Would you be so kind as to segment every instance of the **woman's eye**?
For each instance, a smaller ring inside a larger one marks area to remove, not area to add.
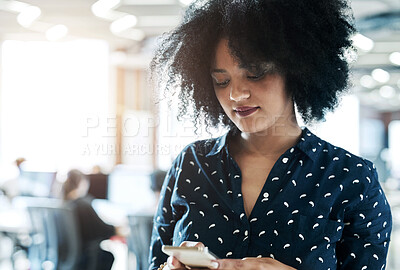
[[[226,80],[221,82],[215,81],[214,80],[215,85],[221,87],[226,86],[229,82],[229,80]]]
[[[265,71],[267,70],[263,71],[260,73],[255,75],[251,74],[246,77],[249,79],[254,80],[258,80],[264,77],[267,72]]]

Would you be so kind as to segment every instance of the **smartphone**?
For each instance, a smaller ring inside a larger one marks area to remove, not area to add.
[[[207,247],[178,247],[174,246],[162,245],[162,251],[167,255],[176,257],[179,261],[186,265],[191,267],[204,268],[211,268],[211,264],[212,260],[216,260],[219,258],[207,249]]]

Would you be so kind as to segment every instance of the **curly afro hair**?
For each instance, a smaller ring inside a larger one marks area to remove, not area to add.
[[[244,66],[252,66],[267,62],[273,62],[285,77],[286,89],[296,105],[298,111],[306,123],[324,119],[325,112],[335,109],[340,94],[349,88],[349,68],[345,56],[346,50],[353,49],[350,37],[355,31],[352,13],[346,0],[197,0],[188,7],[182,22],[176,29],[163,35],[150,65],[152,80],[158,80],[158,88],[164,90],[164,96],[177,93],[180,100],[178,117],[191,116],[196,126],[203,120],[207,127],[217,127],[220,123],[230,127],[235,127],[221,107],[215,95],[210,70],[216,46],[221,38],[227,38],[232,55]]]

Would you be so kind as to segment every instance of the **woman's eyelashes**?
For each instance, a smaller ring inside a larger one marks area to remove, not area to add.
[[[244,74],[244,75],[248,80],[253,81],[257,81],[263,79],[266,75],[275,73],[276,72],[272,69],[268,69],[268,68],[261,71],[254,71],[246,70]],[[221,78],[219,79],[214,76],[212,76],[213,80],[215,86],[220,87],[225,87],[230,83],[230,79],[229,78],[227,79]]]
[[[262,79],[267,73],[267,70],[263,70],[262,72],[258,73],[249,73],[247,76],[247,78],[252,80],[255,81]]]
[[[216,80],[214,80],[214,84],[219,87],[223,87],[228,85],[230,81],[231,80],[226,79],[228,80],[225,80],[220,82]]]

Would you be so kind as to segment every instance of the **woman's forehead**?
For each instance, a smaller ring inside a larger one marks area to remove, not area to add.
[[[229,40],[225,39],[221,39],[217,44],[215,50],[214,56],[211,65],[211,71],[218,73],[225,71],[219,65],[237,65],[240,69],[244,69],[256,72],[257,71],[265,70],[272,71],[277,71],[277,66],[274,62],[261,59],[258,61],[254,61],[247,63],[243,61],[237,57],[233,55],[231,48],[229,46]]]

